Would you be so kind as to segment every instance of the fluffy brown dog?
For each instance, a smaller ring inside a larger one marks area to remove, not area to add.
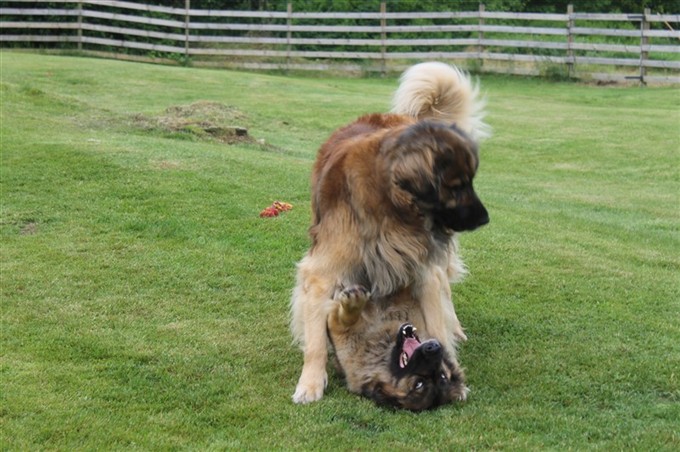
[[[394,114],[370,114],[335,132],[320,149],[312,174],[312,247],[298,265],[297,285],[291,301],[292,333],[304,351],[304,365],[293,399],[298,404],[321,399],[327,380],[326,366],[328,353],[327,322],[336,297],[346,289],[358,285],[369,289],[373,298],[388,300],[405,290],[420,304],[422,328],[443,347],[443,353],[456,367],[455,342],[465,337],[452,305],[449,281],[457,279],[465,272],[457,252],[455,232],[475,229],[489,221],[487,212],[474,191],[472,183],[478,166],[477,140],[487,134],[481,118],[477,90],[462,71],[441,63],[422,63],[411,68],[403,75],[394,99]]]

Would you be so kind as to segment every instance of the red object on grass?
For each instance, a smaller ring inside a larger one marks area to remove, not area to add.
[[[264,218],[269,217],[274,217],[279,215],[279,211],[276,208],[272,207],[268,207],[261,211],[260,216],[260,217]]]
[[[279,201],[275,201],[272,205],[271,207],[275,207],[278,211],[283,212],[291,210],[293,208],[292,204],[287,203]]]
[[[289,203],[278,201],[274,201],[270,206],[264,209],[260,213],[260,217],[263,218],[274,217],[278,216],[280,212],[285,212],[291,210],[293,207],[293,205]]]

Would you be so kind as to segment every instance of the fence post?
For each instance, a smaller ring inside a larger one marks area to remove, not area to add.
[[[567,9],[567,55],[568,77],[570,78],[574,76],[574,56],[573,45],[574,37],[572,31],[574,25],[573,12],[574,14],[573,4],[568,4]]]
[[[82,20],[83,16],[82,11],[83,13],[82,6],[82,2],[78,2],[78,7],[77,5],[78,10],[77,23],[78,23],[77,36],[78,37],[77,44],[77,49],[79,52],[82,51],[82,43],[83,37]]]
[[[184,64],[187,65],[189,64],[189,39],[190,31],[189,27],[190,23],[190,0],[185,0],[185,21],[184,25],[185,31],[185,39]]]
[[[386,32],[386,2],[381,0],[380,7],[380,11],[381,17],[380,21],[381,33],[381,75],[384,77],[386,74],[386,41],[387,37]]]
[[[478,62],[480,66],[480,71],[482,67],[484,62],[483,57],[484,48],[483,43],[484,36],[483,27],[485,23],[484,15],[485,9],[485,3],[479,3],[479,13],[478,46],[478,57],[479,61]]]
[[[291,29],[292,25],[292,14],[293,8],[292,3],[290,0],[287,4],[287,19],[286,23],[287,27],[287,41],[286,64],[286,71],[290,71],[290,63],[291,45],[292,33]]]
[[[645,8],[642,16],[641,23],[640,55],[640,68],[639,66],[640,83],[643,85],[647,84],[645,78],[647,74],[645,63],[649,56],[648,50],[645,50],[649,43],[649,39],[645,32],[650,30],[650,25],[647,20],[647,16],[651,14],[651,10],[649,8]]]

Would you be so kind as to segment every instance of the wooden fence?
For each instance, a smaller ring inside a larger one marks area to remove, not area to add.
[[[192,9],[190,0],[186,0],[184,9],[131,2],[110,0],[30,2],[32,7],[20,7],[26,0],[0,1],[0,42],[4,48],[68,49],[124,58],[256,69],[370,71],[400,71],[416,60],[441,60],[452,61],[474,70],[523,74],[556,75],[603,80],[680,83],[680,14],[655,14],[648,10],[627,14],[596,14],[575,12],[571,6],[562,14],[515,13],[486,11],[482,3],[477,10],[421,13],[389,12],[384,1],[377,12],[331,13],[294,11],[290,2],[286,11],[245,11]],[[35,8],[42,3],[49,7]]]

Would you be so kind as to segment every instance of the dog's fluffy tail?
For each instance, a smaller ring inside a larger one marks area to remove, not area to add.
[[[399,86],[393,97],[393,112],[410,116],[420,119],[432,119],[455,123],[462,130],[467,133],[476,141],[486,138],[490,135],[490,127],[483,121],[485,104],[479,95],[479,85],[473,82],[467,73],[456,67],[440,62],[426,62],[412,66],[402,74]]]

